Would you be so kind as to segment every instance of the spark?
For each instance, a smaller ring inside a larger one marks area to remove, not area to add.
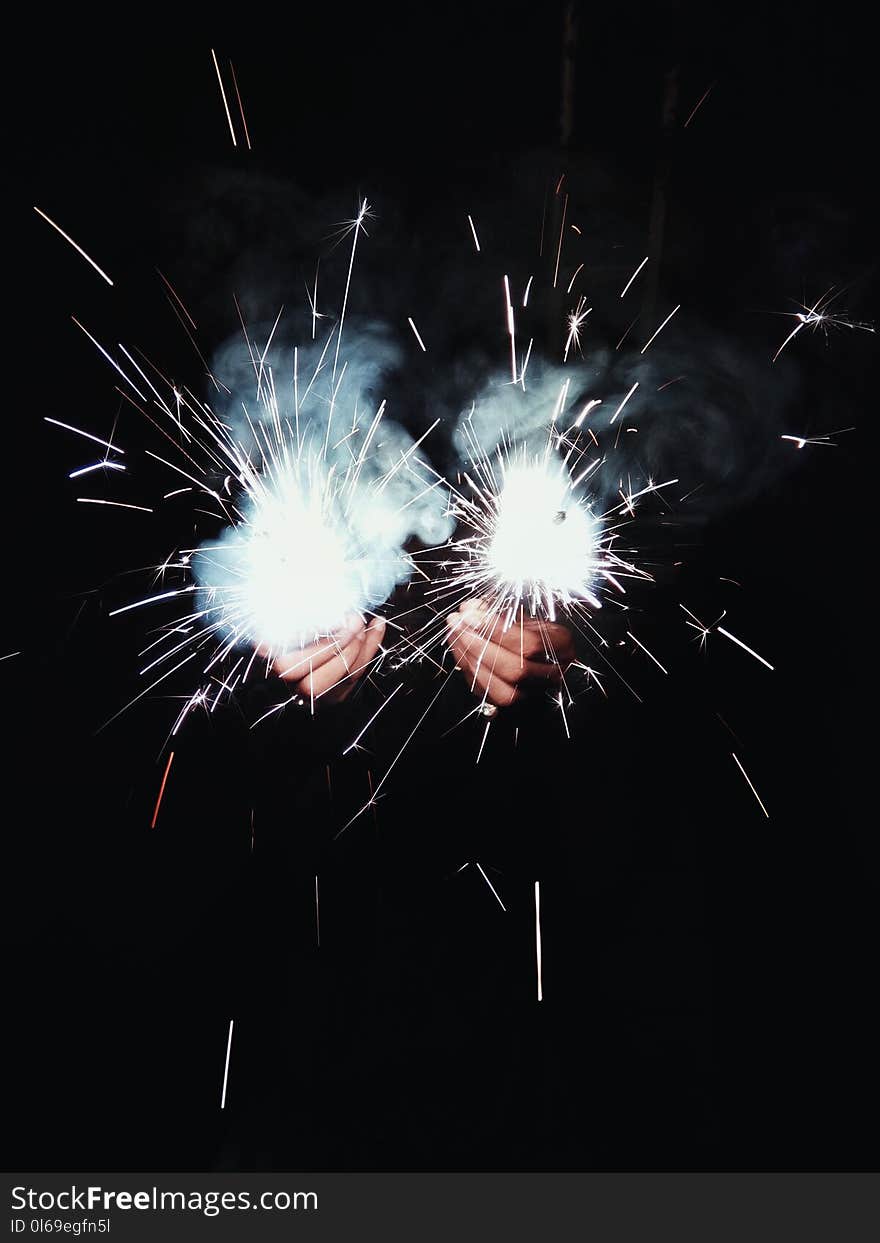
[[[527,308],[528,302],[529,294],[533,280],[533,276],[531,274],[525,287],[522,304],[523,308]]]
[[[534,339],[530,338],[528,346],[523,360],[519,378],[519,381],[524,392],[525,390],[525,376],[531,354]]]
[[[164,772],[159,791],[150,827],[151,829],[155,829],[168,777],[174,757],[174,751],[171,751]]]
[[[631,322],[618,342],[615,348],[616,351],[620,349],[626,339],[633,328],[640,318],[640,314],[637,314]]]
[[[575,310],[568,315],[568,334],[564,349],[563,362],[567,361],[569,351],[573,343],[580,350],[580,331],[586,319],[592,311],[592,307],[586,307],[585,298],[581,297]]]
[[[741,772],[766,818],[770,820],[769,812],[758,794],[752,782],[735,753],[731,752],[733,758]]]
[[[476,862],[476,866],[482,876],[501,907],[502,910],[506,912],[506,908],[497,891],[479,862]]]
[[[78,328],[90,339],[100,352],[114,368],[118,373],[135,392],[139,396],[142,401],[146,403],[147,399],[134,384],[112,357],[75,317],[71,315],[71,318]]]
[[[408,322],[419,345],[423,352],[426,352],[426,347],[422,338],[412,318],[408,316]]]
[[[112,279],[103,270],[66,232],[38,207],[34,206],[34,211],[51,226],[83,257],[104,280],[112,287],[114,283]]]
[[[562,690],[560,690],[557,697],[556,702],[562,717],[566,738],[570,740],[571,736],[568,724],[567,716],[566,716]]]
[[[542,945],[540,911],[540,882],[535,880],[534,889],[535,913],[536,972],[537,982],[537,1001],[543,1001],[542,973]]]
[[[630,492],[625,495],[621,489],[620,495],[623,497],[623,502],[620,506],[616,507],[615,512],[619,512],[626,511],[633,515],[635,511],[634,502],[643,496],[655,493],[678,482],[678,479],[673,479],[660,484],[656,484],[651,481],[644,487],[635,493]]]
[[[713,81],[700,98],[692,110],[682,128],[687,128],[699,109],[708,97],[714,87],[715,83]]]
[[[681,304],[678,304],[660,325],[642,348],[639,354],[644,354],[652,343],[663,329],[670,321],[680,308]]]
[[[569,196],[567,191],[564,198],[563,206],[562,221],[560,230],[553,284],[554,290],[557,286],[558,277],[565,227],[565,220]]]
[[[473,237],[476,250],[479,253],[481,249],[473,219],[469,213],[467,217]]]
[[[158,274],[194,329],[197,330],[197,325],[192,316],[168,280],[160,270],[156,268]]]
[[[340,830],[335,836],[334,841],[344,832],[369,808],[374,805],[376,799],[388,778],[413,738],[423,724],[428,715],[452,676],[452,672],[449,672],[443,681],[390,764],[374,790],[371,788],[370,798]]]
[[[779,439],[795,443],[798,449],[801,450],[808,445],[813,446],[827,446],[836,447],[836,442],[831,438],[856,429],[851,427],[814,437],[800,437],[792,435],[782,435]]]
[[[492,722],[491,717],[486,720],[486,723],[480,746],[477,754],[475,763],[478,765],[481,758]]]
[[[280,308],[268,337],[262,354],[260,357],[257,378],[257,396],[261,395],[265,360],[269,350],[284,309],[283,306]]]
[[[108,616],[115,616],[130,610],[171,598],[178,597],[181,593],[181,589],[177,589],[131,603],[111,611]]]
[[[874,324],[850,321],[844,313],[833,315],[828,313],[828,307],[840,296],[840,292],[834,294],[833,287],[824,294],[810,307],[799,303],[802,309],[790,315],[798,322],[778,348],[771,361],[774,364],[788,344],[806,327],[811,327],[814,331],[820,327],[826,334],[831,327],[846,328],[874,333],[875,329]]]
[[[125,471],[126,467],[122,464],[109,461],[105,459],[99,462],[80,468],[69,473],[68,478],[73,479],[100,469],[110,469],[120,471]]]
[[[248,149],[251,150],[251,144],[246,120],[235,71],[232,61],[230,59],[229,64],[232,77],[242,123]]]
[[[648,261],[649,257],[647,254],[635,270],[620,294],[621,299],[625,296],[631,286]]]
[[[317,311],[317,301],[318,279],[320,264],[320,258],[316,263],[314,287],[313,292],[309,291],[308,286],[306,286],[307,296],[311,312],[312,326],[312,340],[315,340],[317,320],[325,317]]]
[[[716,632],[729,639],[770,670],[774,672],[774,666],[747,645],[741,640],[719,624],[727,614],[727,609],[723,610],[719,617],[710,625],[706,625],[692,612],[682,604],[678,605],[692,620],[685,623],[689,627],[698,631],[701,649],[705,648],[708,637],[711,633]],[[720,580],[732,582],[734,580]]]
[[[352,243],[342,305],[336,338],[336,343],[332,376],[332,385],[335,385],[340,350],[358,239],[361,231],[366,231],[362,222],[370,216],[370,205],[365,197],[361,201],[357,214],[353,220],[345,222],[344,229],[352,234]],[[333,409],[333,401],[332,397],[330,407],[327,424],[328,438]]]
[[[717,626],[717,631],[739,646],[758,661],[772,671],[774,670],[774,666],[749,647],[741,640],[721,626]]]
[[[567,288],[566,292],[570,294],[575,281],[578,275],[584,267],[584,262],[582,262],[576,269],[571,279]]]
[[[516,361],[515,328],[515,322],[508,276],[504,275],[503,280],[505,296],[507,328],[510,339],[511,357],[512,383],[516,384],[518,380]]]
[[[621,413],[628,402],[639,386],[639,381],[636,381],[623,399],[609,422],[613,424]]]
[[[697,639],[699,642],[701,651],[706,649],[707,639],[719,622],[727,614],[725,609],[716,621],[708,626],[701,621],[692,611],[687,608],[683,604],[679,603],[679,607],[693,620],[684,623],[698,632]]]
[[[213,47],[211,53],[220,89],[223,105],[228,123],[233,146],[237,148],[237,142],[230,112],[217,58]]]
[[[225,1109],[229,1068],[231,1051],[232,1044],[234,1019],[231,1018],[229,1022],[228,1037],[222,1091],[220,1108]]]
[[[319,899],[319,879],[316,873],[314,886],[315,896],[315,911],[316,933],[316,939],[317,947],[320,948],[320,922]]]
[[[151,508],[133,504],[95,498],[77,497],[76,502],[103,505],[150,513],[155,511]]]
[[[639,641],[628,629],[626,633],[637,645],[657,666],[664,674],[668,675],[668,671],[647,648],[644,644]]]
[[[346,755],[350,751],[357,748],[361,738],[366,734],[377,718],[384,710],[404,684],[400,683],[383,702],[367,723],[358,734],[351,744],[341,754]]]
[[[683,503],[706,485],[702,483],[696,486],[683,496],[679,498],[679,503]]]
[[[101,445],[108,449],[118,453],[124,455],[125,450],[117,447],[112,443],[76,427],[44,415],[44,421],[67,430]]]
[[[589,399],[572,425],[572,430],[580,428],[590,413],[602,403],[602,399]]]

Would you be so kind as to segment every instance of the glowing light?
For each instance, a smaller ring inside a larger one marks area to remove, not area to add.
[[[34,206],[34,210],[40,216],[52,227],[83,257],[104,280],[112,287],[114,282],[85,251],[45,213],[38,207]]]
[[[831,315],[828,309],[841,294],[829,290],[810,307],[800,303],[802,309],[793,313],[791,317],[797,321],[793,329],[785,338],[770,361],[775,362],[788,345],[804,328],[821,329],[827,334],[830,328],[846,328],[874,333],[875,329],[874,324],[852,321],[842,311]]]
[[[237,142],[230,112],[217,58],[214,49],[211,49],[211,54],[216,72],[224,108],[229,128],[233,146],[237,146]]]
[[[225,1109],[228,1079],[233,1033],[234,1019],[230,1019],[228,1033],[228,1037],[222,1089],[220,1109]]]
[[[540,1003],[543,999],[542,968],[542,943],[540,913],[540,882],[536,881],[534,887],[535,915],[536,968],[537,986],[537,999]]]
[[[481,249],[474,222],[470,214],[467,217],[471,230],[476,250],[479,253]]]
[[[413,333],[419,345],[423,352],[427,352],[425,344],[412,318],[408,316],[408,322]]]
[[[626,294],[633,283],[648,261],[649,257],[647,254],[638,266],[621,292],[620,296],[621,300]]]

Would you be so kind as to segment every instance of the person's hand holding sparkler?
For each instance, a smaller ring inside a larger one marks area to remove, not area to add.
[[[277,675],[294,686],[294,691],[314,706],[319,701],[323,704],[340,702],[349,696],[366,673],[380,648],[386,627],[384,618],[375,617],[368,623],[359,615],[352,615],[340,629],[308,646],[288,649],[274,656],[272,668]]]
[[[521,616],[512,625],[505,627],[505,617],[488,611],[482,600],[469,600],[447,618],[447,641],[459,667],[468,677],[472,690],[494,707],[506,707],[524,698],[532,690],[555,689],[561,682],[565,669],[576,658],[572,633],[566,625]]]

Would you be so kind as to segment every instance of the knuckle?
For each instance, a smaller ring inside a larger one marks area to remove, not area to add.
[[[522,644],[522,653],[527,658],[532,658],[544,652],[544,643],[540,636],[533,634],[524,634]]]

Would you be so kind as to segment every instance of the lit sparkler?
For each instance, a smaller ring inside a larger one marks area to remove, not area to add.
[[[453,509],[472,532],[453,542],[461,561],[446,563],[449,579],[435,590],[445,598],[479,598],[489,602],[489,612],[511,626],[524,605],[529,615],[554,620],[558,611],[585,602],[599,609],[598,581],[612,581],[616,572],[636,572],[610,550],[614,532],[608,532],[574,485],[574,479],[556,455],[549,453],[530,454],[524,447],[499,449],[494,459],[486,456],[475,457],[471,473],[464,474],[471,494],[456,492]]]
[[[242,411],[220,414],[122,347],[124,366],[88,330],[77,324],[143,404],[128,398],[171,446],[161,454],[147,448],[145,456],[172,472],[187,487],[162,488],[163,500],[190,493],[193,518],[202,513],[224,525],[220,536],[168,555],[155,567],[157,583],[170,586],[113,609],[111,616],[148,606],[183,604],[163,626],[140,675],[155,675],[138,699],[185,666],[200,669],[203,682],[189,694],[171,732],[173,737],[192,710],[211,711],[256,671],[282,667],[286,653],[317,647],[310,661],[333,649],[347,669],[345,646],[348,638],[413,570],[404,546],[412,533],[436,541],[450,530],[436,479],[424,475],[418,449],[428,432],[415,443],[400,427],[385,421],[385,401],[372,411],[362,403],[358,379],[350,379],[340,344],[357,240],[370,209],[365,199],[344,231],[353,233],[342,311],[307,374],[300,376],[302,356],[294,349],[292,387],[278,385],[270,351],[281,317],[280,311],[262,348],[252,341],[242,323],[255,386],[250,395],[238,393]],[[113,442],[56,419],[47,420],[104,447],[104,459],[70,473],[74,477],[106,470],[125,480],[125,467],[109,455],[123,452]],[[152,506],[98,496],[80,496],[82,503],[153,513]],[[349,348],[376,375],[381,365],[367,361],[370,341]]]

